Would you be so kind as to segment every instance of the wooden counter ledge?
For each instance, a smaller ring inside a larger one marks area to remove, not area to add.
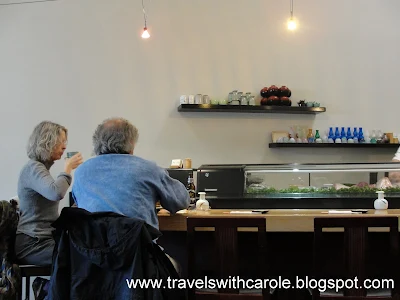
[[[230,214],[232,210],[212,209],[206,212],[193,210],[183,210],[174,215],[170,215],[169,213],[161,212],[158,215],[160,231],[186,231],[186,217],[233,217],[265,217],[266,221],[266,230],[270,232],[313,232],[314,228],[313,222],[315,217],[371,217],[394,216],[398,218],[400,217],[400,209],[376,210],[370,209],[366,214],[349,214],[345,213],[341,214],[328,214],[328,209],[323,210],[319,209],[308,210],[302,209],[271,209],[265,214],[255,214],[241,213]],[[371,228],[370,231],[387,231],[387,229]],[[252,210],[235,209],[234,211],[241,211],[248,212]],[[341,231],[333,229],[329,231]],[[343,211],[348,211],[347,209]]]

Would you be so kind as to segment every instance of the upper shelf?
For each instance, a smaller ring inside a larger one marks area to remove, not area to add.
[[[287,106],[264,106],[256,105],[258,106],[240,105],[222,105],[200,104],[181,104],[178,108],[178,112],[221,112],[244,113],[274,113],[297,114],[312,114],[321,113],[326,111],[326,107],[309,107]]]
[[[376,148],[388,148],[386,149],[399,148],[400,144],[382,144],[360,143],[356,144],[352,143],[270,143],[268,148]]]

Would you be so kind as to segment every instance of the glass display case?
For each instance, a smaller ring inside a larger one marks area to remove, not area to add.
[[[392,163],[369,163],[359,164],[355,163],[339,164],[294,164],[272,165],[248,165],[244,168],[245,180],[245,193],[247,197],[280,197],[284,198],[291,197],[301,197],[324,198],[329,197],[350,198],[370,196],[376,197],[376,190],[384,191],[387,197],[400,197],[400,163]]]
[[[389,208],[400,208],[400,163],[389,162],[387,163],[345,163],[323,164],[248,164],[226,165],[204,165],[199,167],[197,176],[198,180],[198,191],[205,191],[212,207],[225,209],[234,208],[272,208],[289,209],[354,208],[373,209],[373,203],[377,196],[377,191],[385,191],[385,197],[389,202]]]

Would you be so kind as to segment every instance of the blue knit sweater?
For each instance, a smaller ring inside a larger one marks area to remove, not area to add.
[[[168,175],[167,171],[161,168],[154,163],[136,156],[127,154],[107,154],[94,157],[86,161],[75,170],[74,181],[72,191],[77,206],[91,212],[101,212],[108,211],[134,218],[142,219],[147,223],[158,229],[158,220],[155,208],[156,201],[161,201],[162,207],[173,213],[179,210],[187,208],[190,202],[190,198],[185,186],[180,182],[172,178]]]

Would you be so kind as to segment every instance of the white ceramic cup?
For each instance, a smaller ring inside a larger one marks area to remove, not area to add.
[[[201,94],[197,94],[194,99],[194,104],[202,104],[202,96]]]
[[[194,97],[195,99],[194,95],[189,95],[188,98],[188,104],[194,104],[195,102],[194,101]]]
[[[203,95],[202,98],[202,104],[210,104],[210,97],[207,95]]]
[[[180,104],[188,104],[189,100],[188,102],[188,96],[186,95],[181,95],[180,98]]]

